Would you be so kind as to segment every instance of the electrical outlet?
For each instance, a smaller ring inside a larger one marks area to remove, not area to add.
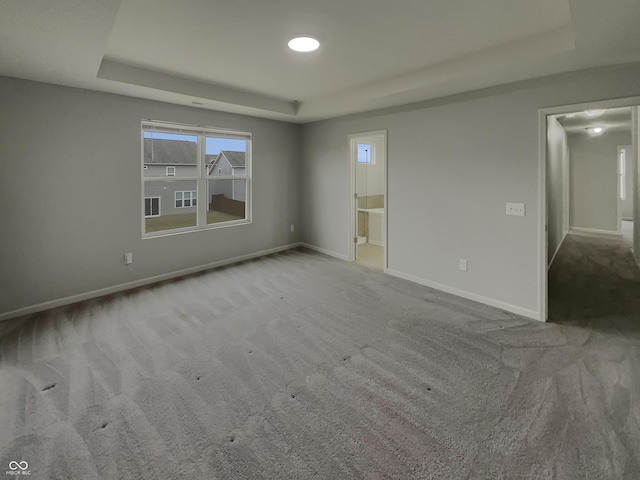
[[[292,224],[290,226],[290,231],[293,232],[295,231],[295,226],[296,225]]]
[[[468,269],[468,260],[464,259],[460,259],[459,262],[459,269],[462,271],[467,271]]]
[[[506,206],[506,214],[510,216],[525,216],[525,204],[521,203],[507,203]]]
[[[132,257],[132,253],[125,253],[124,257],[124,261],[125,265],[131,265],[133,262]]]

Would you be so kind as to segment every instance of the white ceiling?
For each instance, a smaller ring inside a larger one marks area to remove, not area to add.
[[[589,67],[640,61],[640,0],[351,0],[47,0],[0,0],[0,74],[157,100],[223,110],[297,122],[303,122],[434,98],[500,84]],[[285,47],[291,35],[307,33],[321,40],[321,49],[308,55],[291,52]]]
[[[595,117],[591,117],[581,111],[570,114],[557,115],[556,117],[565,130],[569,135],[580,134],[588,134],[587,129],[593,127],[602,127],[605,132],[622,131],[631,132],[632,126],[632,107],[624,107],[622,108],[614,108],[606,109],[602,114]]]

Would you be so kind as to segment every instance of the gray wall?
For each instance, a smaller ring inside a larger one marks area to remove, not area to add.
[[[591,137],[585,134],[570,135],[569,140],[571,175],[570,227],[574,227],[615,232],[619,231],[618,216],[618,179],[617,146],[622,145],[627,145],[631,143],[631,132],[605,132],[600,137]]]
[[[633,177],[634,168],[633,165],[635,161],[633,147],[628,145],[620,149],[625,151],[626,173],[625,180],[626,194],[626,198],[621,201],[621,211],[623,220],[633,220],[633,190],[634,186]]]
[[[289,224],[299,224],[299,183],[300,127],[292,124],[58,86],[0,77],[0,221],[0,313],[52,300],[297,242],[300,229],[290,233]],[[141,240],[140,122],[143,118],[236,129],[253,132],[253,224],[247,225]],[[122,263],[124,252],[133,252],[133,272]]]
[[[347,135],[388,128],[388,262],[392,271],[512,306],[531,314],[538,313],[538,288],[541,283],[538,256],[538,108],[640,95],[640,67],[621,66],[535,80],[428,102],[309,124],[303,127],[302,212],[304,241],[340,255],[349,255],[349,160]],[[505,216],[505,202],[526,203],[526,217]],[[469,259],[468,273],[458,270],[459,258]]]
[[[567,134],[562,126],[555,117],[548,117],[547,146],[547,170],[546,179],[548,242],[548,260],[549,266],[555,253],[560,246],[567,231],[568,202],[569,164]]]

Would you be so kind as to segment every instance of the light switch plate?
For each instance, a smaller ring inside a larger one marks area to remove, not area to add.
[[[521,203],[507,203],[506,206],[506,214],[512,216],[525,216],[525,204]]]
[[[468,269],[468,260],[464,259],[460,259],[459,262],[459,269],[462,271],[467,271]]]

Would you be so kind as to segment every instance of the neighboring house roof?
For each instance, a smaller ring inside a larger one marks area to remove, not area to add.
[[[241,167],[245,167],[246,161],[245,152],[229,151],[221,151],[218,160],[222,156],[224,156],[233,168]]]
[[[246,165],[246,157],[245,152],[229,151],[222,151],[215,157],[211,156],[207,156],[207,158],[210,162],[209,173],[219,164],[221,159],[225,159],[229,164],[233,168],[244,168]]]
[[[186,141],[159,139],[144,138],[144,164],[166,164],[170,165],[179,164],[186,164],[197,165],[197,143]]]

